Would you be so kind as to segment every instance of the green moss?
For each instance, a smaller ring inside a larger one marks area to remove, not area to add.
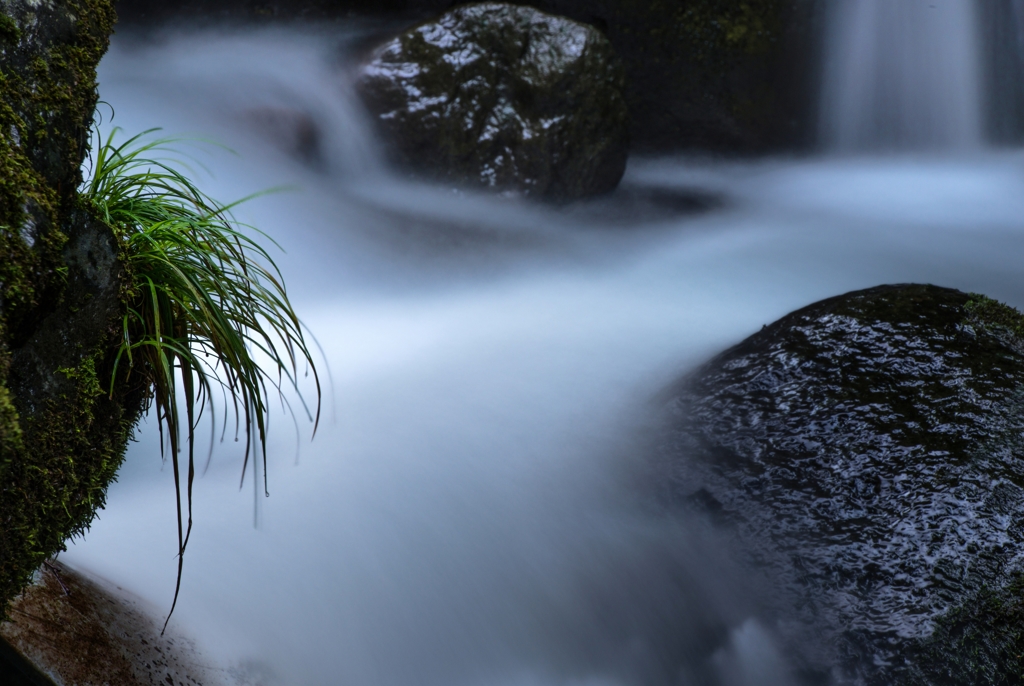
[[[1016,309],[980,294],[971,293],[969,301],[963,306],[971,323],[987,328],[995,332],[1004,332],[1010,334],[1024,342],[1024,315]]]
[[[0,41],[7,43],[15,43],[21,38],[21,30],[11,17],[4,15],[0,15]]]
[[[780,0],[751,0],[747,2],[724,2],[720,0],[701,0],[681,5],[676,11],[676,25],[682,35],[687,37],[697,49],[696,54],[705,62],[720,63],[731,60],[740,55],[754,56],[766,54],[772,50],[779,39],[784,3]]]
[[[6,49],[0,69],[0,302],[3,308],[0,335],[19,343],[43,304],[58,300],[61,283],[53,278],[62,263],[61,251],[67,239],[62,229],[62,214],[66,212],[81,178],[80,170],[88,139],[87,128],[96,104],[95,67],[106,48],[115,17],[110,2],[105,0],[71,0],[62,12],[59,3],[32,8],[30,4],[11,3],[0,28],[2,36],[22,35],[25,26],[37,21],[34,39]],[[73,34],[73,40],[64,38],[65,31]]]
[[[12,402],[9,391],[4,387],[0,385],[0,471],[8,460],[23,449],[21,429],[17,411]]]
[[[1024,574],[1018,574],[1011,584],[1001,589],[981,588],[975,598],[940,618],[932,635],[921,644],[906,677],[898,682],[903,686],[934,684],[994,684],[1007,685],[1024,683]]]
[[[58,0],[42,3],[25,0],[6,0],[0,10],[0,200],[0,614],[43,560],[64,548],[65,541],[87,529],[122,459],[132,426],[145,400],[145,389],[131,389],[120,378],[112,399],[107,391],[117,345],[115,320],[120,306],[117,300],[118,274],[90,273],[90,251],[106,234],[110,253],[116,244],[111,232],[94,220],[76,195],[97,97],[95,67],[105,51],[115,18],[111,0]],[[108,267],[118,270],[113,256]]]

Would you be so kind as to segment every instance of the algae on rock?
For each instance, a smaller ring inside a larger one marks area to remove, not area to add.
[[[121,462],[132,426],[139,416],[149,389],[116,383],[113,397],[107,392],[123,307],[121,295],[124,276],[113,231],[93,216],[90,204],[77,196],[97,99],[95,69],[106,49],[115,18],[111,0],[0,0],[0,273],[0,615],[43,560],[61,550],[67,539],[86,530]]]

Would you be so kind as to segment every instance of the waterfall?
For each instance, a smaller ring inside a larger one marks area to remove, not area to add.
[[[1024,140],[1024,0],[1005,0],[979,5],[979,17],[983,41],[986,78],[985,89],[989,96],[986,100],[986,115],[987,131],[990,141],[995,144],[1018,144]]]
[[[980,50],[974,0],[839,0],[831,7],[826,38],[821,124],[821,136],[827,149],[842,151],[898,149],[968,149],[982,144],[984,123]]]

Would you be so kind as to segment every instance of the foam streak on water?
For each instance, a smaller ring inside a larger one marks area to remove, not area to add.
[[[940,149],[977,147],[982,143],[984,122],[979,41],[974,0],[837,0],[830,6],[829,27],[825,43],[825,61],[821,122],[823,142],[832,150],[845,151],[888,149]]]
[[[778,625],[761,601],[772,596],[771,583],[732,566],[724,543],[683,518],[659,514],[644,501],[647,446],[657,393],[684,371],[792,309],[837,293],[887,282],[931,281],[1024,304],[1019,255],[1024,254],[1024,159],[1015,152],[970,157],[698,163],[684,159],[633,161],[624,184],[657,198],[694,190],[722,197],[722,208],[692,217],[641,206],[643,221],[626,221],[614,202],[560,210],[431,187],[387,174],[346,86],[345,67],[335,63],[342,34],[304,31],[174,36],[134,46],[121,36],[101,66],[100,93],[116,109],[115,123],[133,132],[154,126],[213,135],[239,152],[201,157],[216,176],[207,184],[213,196],[228,199],[287,183],[301,190],[259,198],[239,210],[240,218],[264,228],[288,250],[279,260],[296,307],[319,339],[333,372],[334,392],[315,442],[303,438],[297,465],[290,421],[275,414],[271,426],[270,499],[260,499],[260,525],[252,528],[252,492],[236,490],[241,454],[229,437],[196,487],[195,524],[175,619],[237,683],[274,685],[443,686],[793,686],[791,667],[780,653]],[[171,476],[160,464],[155,424],[144,424],[99,521],[67,558],[166,608],[174,587],[176,537]]]

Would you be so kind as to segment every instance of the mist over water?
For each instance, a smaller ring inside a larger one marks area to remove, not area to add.
[[[238,217],[267,231],[287,251],[279,258],[295,307],[321,344],[333,378],[317,438],[301,420],[298,440],[286,414],[272,417],[268,499],[254,498],[252,474],[238,492],[242,453],[230,434],[196,485],[195,523],[174,623],[199,641],[227,683],[505,686],[798,685],[782,647],[772,581],[736,566],[725,538],[654,503],[656,473],[649,460],[659,392],[696,364],[797,307],[842,292],[889,282],[933,282],[1024,305],[1019,259],[1024,247],[1024,154],[963,149],[929,156],[724,162],[679,158],[632,160],[619,196],[563,209],[429,186],[390,172],[351,92],[341,46],[357,37],[357,27],[344,27],[170,35],[143,44],[119,35],[100,68],[100,94],[115,110],[114,124],[131,133],[155,126],[212,137],[238,153],[197,149],[211,195],[227,201],[275,185],[295,188],[243,204]],[[172,476],[160,463],[156,425],[144,422],[100,518],[65,558],[143,597],[165,613],[174,589],[176,543]],[[696,193],[719,200],[709,212],[685,213],[666,199]]]

